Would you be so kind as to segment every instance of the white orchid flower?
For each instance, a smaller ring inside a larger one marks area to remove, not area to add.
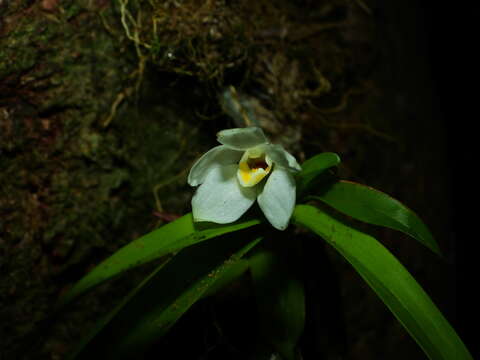
[[[270,144],[261,129],[257,127],[249,127],[224,130],[217,133],[217,140],[222,144],[213,148],[206,153],[193,165],[188,177],[188,183],[192,186],[200,185],[192,199],[192,205],[193,217],[195,221],[208,221],[222,224],[237,221],[258,199],[258,204],[268,220],[276,229],[283,230],[287,227],[295,205],[296,195],[296,186],[293,173],[302,170],[295,158],[279,145]]]

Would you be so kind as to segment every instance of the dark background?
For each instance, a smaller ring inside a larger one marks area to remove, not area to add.
[[[474,39],[472,9],[455,7],[440,2],[432,6],[422,5],[421,9],[428,47],[429,63],[432,73],[433,90],[438,108],[438,115],[447,132],[446,142],[447,150],[445,161],[451,181],[452,216],[453,228],[452,235],[456,244],[456,294],[457,300],[456,309],[457,317],[456,321],[459,333],[474,357],[478,356],[478,341],[476,340],[475,319],[479,314],[476,305],[479,299],[478,292],[474,290],[478,275],[478,269],[476,265],[476,255],[477,247],[475,226],[478,216],[472,211],[478,198],[478,189],[475,160],[478,154],[477,141],[477,123],[474,105],[477,101],[475,93],[470,90],[478,79],[478,71],[474,64],[478,61],[478,56],[473,49]]]

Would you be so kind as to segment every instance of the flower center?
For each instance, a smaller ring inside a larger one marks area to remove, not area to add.
[[[237,177],[241,185],[245,187],[251,187],[257,184],[266,176],[270,173],[272,167],[272,163],[270,159],[266,157],[264,153],[260,153],[257,151],[251,151],[247,150],[242,157],[239,163],[239,167],[237,173]]]
[[[264,156],[260,158],[249,158],[247,161],[247,165],[248,165],[250,169],[255,170],[262,168],[264,170],[265,170],[270,166],[266,163],[265,158]]]

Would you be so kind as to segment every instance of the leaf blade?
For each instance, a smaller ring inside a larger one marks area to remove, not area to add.
[[[292,218],[295,223],[306,227],[324,239],[340,253],[355,269],[377,294],[424,351],[431,360],[446,359],[473,359],[471,355],[455,331],[421,287],[396,258],[384,247],[377,240],[350,227],[317,208],[307,205],[298,205]]]
[[[325,152],[316,155],[308,159],[301,165],[302,169],[297,175],[297,190],[299,194],[303,194],[313,183],[316,178],[328,169],[339,164],[341,161],[340,157],[335,153],[329,152]]]
[[[296,359],[297,344],[304,330],[305,322],[305,296],[303,283],[300,278],[300,269],[301,253],[298,243],[291,242],[291,238],[280,239],[276,238],[269,242],[264,241],[264,245],[250,257],[250,267],[256,298],[260,329],[260,335],[263,339],[267,343],[284,358],[288,360]]]
[[[364,222],[389,228],[400,231],[414,238],[435,253],[441,255],[440,249],[429,229],[419,217],[410,209],[399,201],[384,193],[376,189],[363,185],[349,181],[340,180],[332,184],[324,191],[318,195],[312,196],[309,198],[319,200],[339,211],[356,219]]]
[[[235,281],[246,273],[250,269],[250,265],[247,259],[242,258],[235,264],[228,269],[223,273],[222,277],[218,278],[209,288],[207,292],[204,293],[203,297],[205,298],[216,294],[223,289]]]
[[[210,288],[214,284],[252,248],[260,242],[262,238],[256,238],[252,240],[238,237],[234,239],[219,238],[212,242],[199,244],[182,250],[168,263],[163,267],[158,268],[138,287],[129,294],[122,303],[103,320],[99,322],[97,326],[92,332],[81,344],[71,359],[87,359],[99,357],[121,359],[136,358],[154,342],[166,333],[175,323],[192,305],[206,294]],[[112,342],[118,346],[112,347]]]
[[[180,250],[185,247],[228,233],[244,229],[258,224],[261,222],[255,219],[223,225],[215,224],[203,225],[199,230],[193,220],[191,213],[189,213],[176,220],[141,237],[133,241],[121,248],[116,252],[98,265],[75,284],[66,295],[60,299],[59,308],[65,305],[99,284],[116,276],[130,269],[166,255]]]

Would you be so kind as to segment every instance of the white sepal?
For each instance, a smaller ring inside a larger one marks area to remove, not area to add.
[[[209,171],[215,167],[218,166],[228,165],[238,163],[242,155],[242,152],[231,149],[223,145],[220,145],[213,148],[199,158],[192,167],[189,173],[187,181],[189,185],[194,186],[199,185],[203,183]]]
[[[290,171],[281,167],[275,167],[273,171],[269,176],[261,192],[258,196],[258,202],[261,209],[272,226],[279,230],[284,230],[288,225],[289,221],[294,209],[296,197],[296,188],[295,181]]]
[[[217,141],[224,145],[225,145],[232,149],[239,150],[245,150],[262,144],[266,144],[268,140],[265,136],[262,129],[257,127],[248,127],[244,128],[238,128],[223,130],[217,133]]]
[[[243,187],[238,184],[237,175],[236,175],[238,166],[236,165],[230,165],[213,167],[208,173],[203,183],[197,190],[192,199],[192,209],[194,221],[208,221],[223,224],[235,221],[249,209],[256,199],[257,192],[255,188],[251,188]]]

